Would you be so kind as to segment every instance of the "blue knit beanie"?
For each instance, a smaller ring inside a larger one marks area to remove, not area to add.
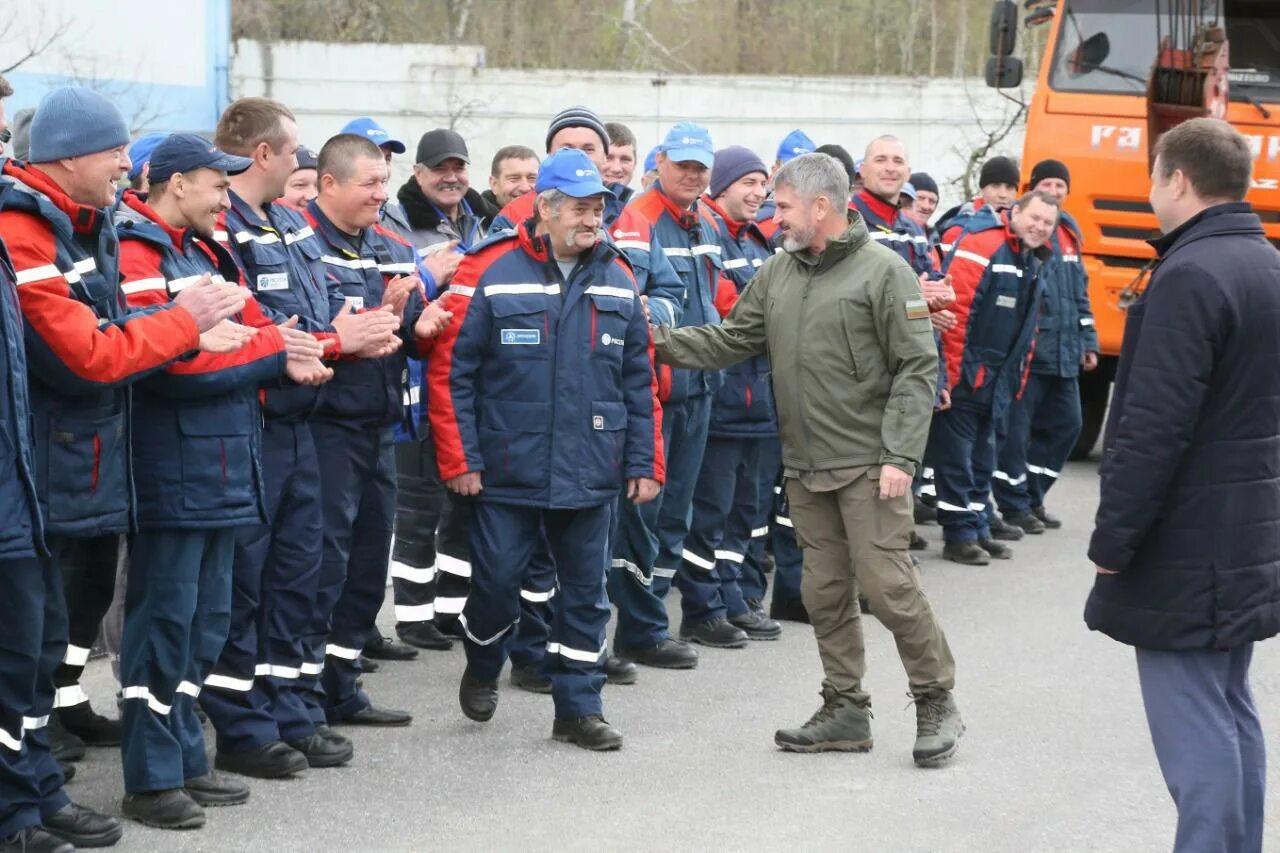
[[[130,136],[124,116],[115,105],[99,93],[85,87],[63,87],[49,92],[39,103],[30,131],[30,162],[38,164],[93,154],[129,144]]]
[[[757,172],[768,178],[768,170],[761,159],[750,149],[740,146],[730,146],[715,152],[709,187],[709,194],[712,199],[719,197],[731,185],[746,175]]]

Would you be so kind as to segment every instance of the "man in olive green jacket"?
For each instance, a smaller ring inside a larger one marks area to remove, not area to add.
[[[916,700],[918,731],[913,755],[919,765],[937,765],[953,755],[964,727],[953,699],[954,663],[947,641],[923,593],[919,575],[907,551],[913,520],[910,485],[927,440],[936,389],[938,358],[927,306],[916,275],[896,253],[870,240],[864,221],[846,208],[847,174],[837,161],[822,153],[793,158],[774,178],[776,213],[785,251],[767,261],[720,326],[653,329],[658,360],[679,367],[722,368],[765,351],[771,359],[790,512],[805,557],[801,596],[812,620],[824,668],[823,706],[802,728],[778,731],[774,741],[783,749],[804,752],[871,749],[870,698],[861,685],[866,666],[857,595],[866,596],[872,613],[893,633]]]

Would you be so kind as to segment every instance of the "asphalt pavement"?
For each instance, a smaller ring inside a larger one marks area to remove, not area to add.
[[[293,781],[252,781],[252,798],[243,806],[210,810],[203,830],[171,833],[128,823],[119,851],[544,851],[650,850],[930,851],[1158,851],[1171,849],[1175,813],[1161,779],[1144,723],[1132,651],[1086,629],[1080,614],[1094,571],[1084,555],[1096,501],[1096,463],[1072,463],[1048,502],[1066,527],[1014,543],[1015,559],[975,569],[941,561],[938,527],[921,528],[931,547],[921,555],[926,590],[949,638],[958,666],[956,697],[969,729],[954,760],[940,770],[913,767],[914,712],[891,637],[874,619],[866,631],[875,748],[868,754],[799,755],[777,751],[774,729],[802,724],[819,705],[820,667],[810,627],[786,622],[780,642],[753,643],[745,650],[704,650],[694,671],[642,670],[639,684],[605,688],[606,716],[627,738],[620,753],[594,754],[550,740],[551,699],[503,686],[498,713],[487,725],[464,719],[455,699],[464,659],[461,650],[422,653],[418,661],[387,664],[364,685],[377,703],[414,712],[412,727],[387,730],[346,729],[356,744],[356,759],[345,768],[309,771]],[[114,750],[92,750],[67,790],[78,802],[118,815],[122,791],[119,756]],[[1280,719],[1280,667],[1275,644],[1262,644],[1254,658],[1253,683],[1265,727]],[[114,712],[115,685],[105,660],[90,665],[85,684],[98,709]],[[1280,849],[1280,774],[1271,762],[1267,847]],[[381,620],[386,631],[392,623],[390,595]],[[672,622],[679,625],[679,603],[673,592]]]

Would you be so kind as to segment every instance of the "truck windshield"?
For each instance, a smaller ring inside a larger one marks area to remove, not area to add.
[[[1064,5],[1050,73],[1050,86],[1061,91],[1142,95],[1156,52],[1160,21],[1167,30],[1169,0],[1069,0]],[[1232,101],[1254,100],[1280,103],[1280,4],[1269,0],[1227,0],[1222,4],[1230,46]],[[1158,17],[1157,7],[1167,14]]]

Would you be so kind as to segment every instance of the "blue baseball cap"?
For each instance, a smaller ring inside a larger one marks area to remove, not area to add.
[[[913,184],[909,181],[904,183],[900,191],[900,195],[907,195],[914,201],[917,197],[917,191]]]
[[[670,129],[659,149],[673,162],[697,162],[708,168],[712,167],[714,160],[714,150],[709,132],[706,128],[691,122],[679,122]]]
[[[610,193],[603,183],[599,172],[586,153],[576,149],[563,148],[546,158],[540,166],[534,190],[539,193],[553,189],[575,198],[583,198]]]
[[[661,145],[657,145],[651,149],[645,158],[643,165],[643,169],[645,173],[657,170],[657,156],[661,149]]]
[[[799,129],[793,129],[782,141],[777,150],[777,160],[784,163],[798,156],[814,152],[817,147],[808,135]]]
[[[250,167],[253,161],[249,158],[228,154],[219,149],[206,139],[194,134],[171,134],[157,146],[151,156],[149,177],[150,183],[161,183],[168,180],[174,173],[186,173],[201,168],[208,168],[234,175],[242,173]]]
[[[363,116],[350,121],[341,129],[340,133],[358,135],[368,138],[381,148],[389,148],[393,153],[402,154],[407,150],[403,142],[392,137],[389,132],[371,117]]]
[[[166,132],[149,132],[141,136],[132,143],[127,150],[131,165],[128,175],[131,180],[136,180],[141,173],[143,168],[151,158],[156,147],[171,135]]]
[[[299,145],[296,155],[298,165],[295,171],[306,169],[318,169],[318,157],[315,151],[303,145]]]

